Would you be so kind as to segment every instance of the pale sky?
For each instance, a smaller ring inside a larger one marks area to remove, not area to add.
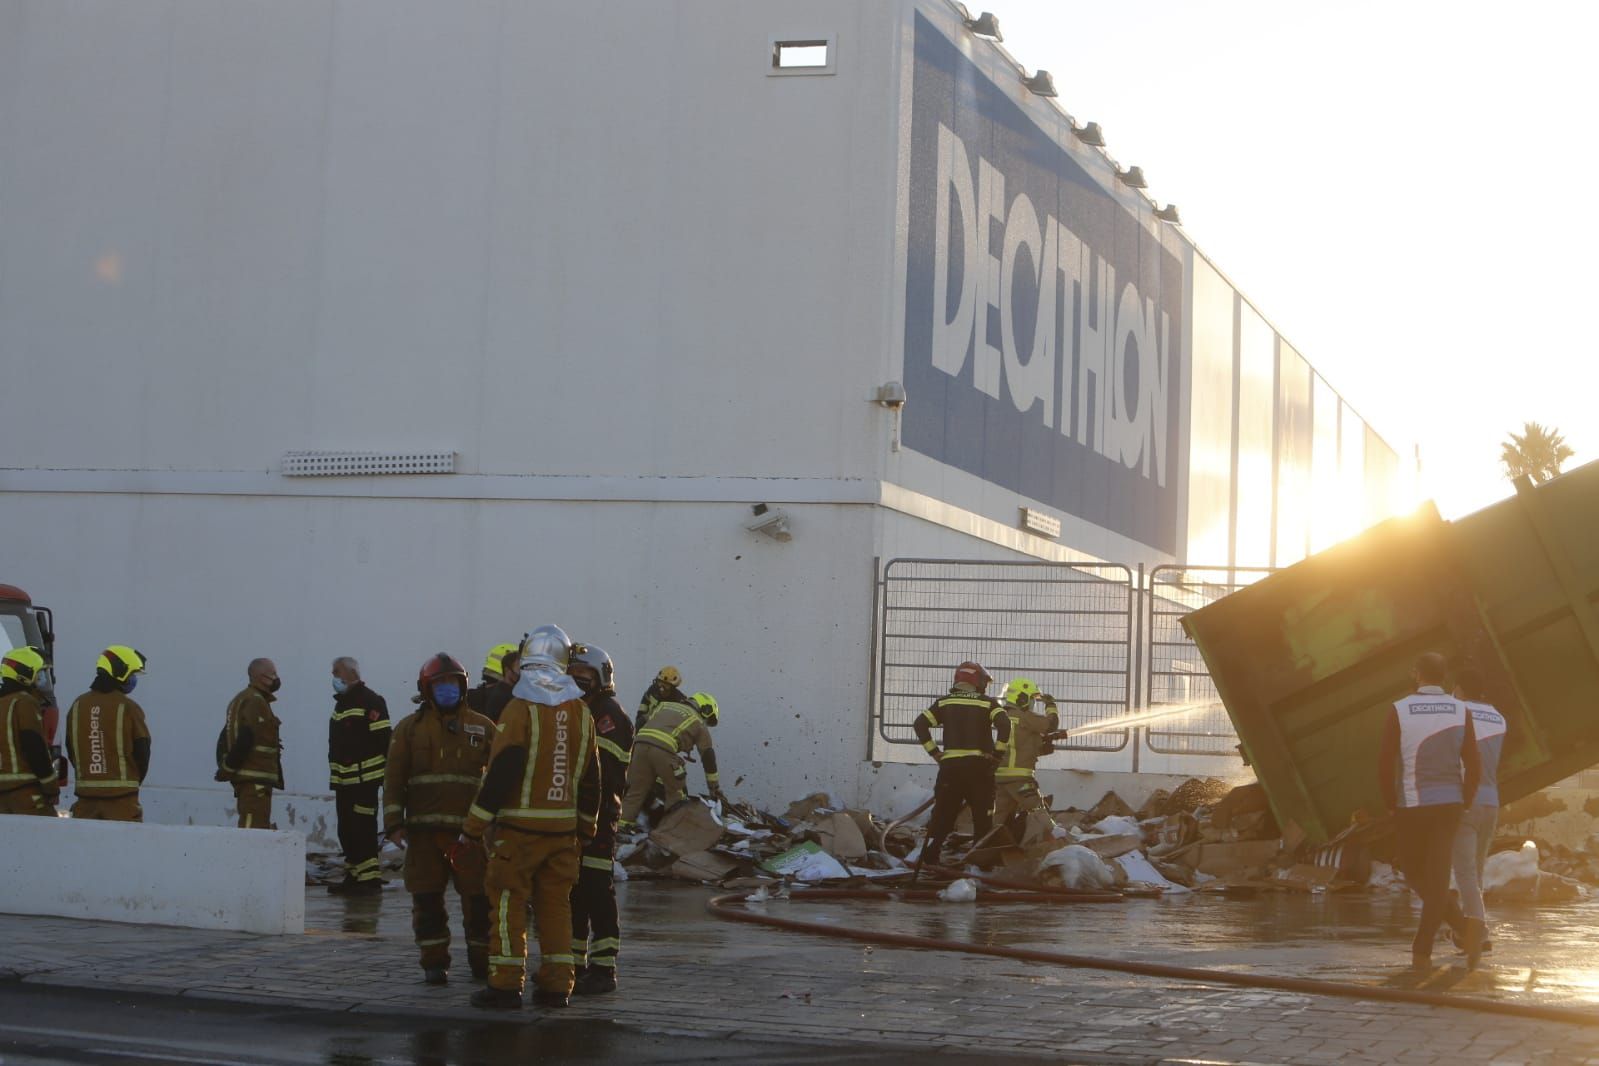
[[[992,0],[967,6],[998,15],[1007,48],[1025,67],[1051,70],[1064,108],[1079,121],[1099,121],[1116,160],[1144,168],[1151,196],[1180,206],[1185,230],[1296,347],[1408,461],[1421,446],[1423,495],[1435,498],[1446,518],[1465,514],[1510,493],[1497,459],[1507,432],[1530,420],[1557,427],[1578,455],[1565,469],[1599,457],[1592,405],[1599,400],[1599,347],[1590,310],[1599,273],[1599,141],[1594,114],[1599,95],[1599,5],[1545,0],[1506,4],[1355,0],[1315,5],[1288,0],[1146,0],[1137,4],[1066,3],[1061,0]]]

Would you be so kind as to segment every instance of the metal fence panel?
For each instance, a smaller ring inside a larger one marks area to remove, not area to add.
[[[1185,615],[1273,572],[1268,568],[1167,566],[1154,567],[1149,576],[1148,643],[1144,690],[1148,707],[1212,701],[1214,707],[1164,723],[1155,722],[1146,727],[1145,740],[1150,751],[1165,754],[1217,755],[1235,753],[1238,738],[1216,692],[1204,660],[1179,623]]]
[[[980,661],[996,679],[990,691],[996,693],[1012,678],[1026,675],[1058,699],[1062,729],[1124,714],[1130,702],[1133,673],[1131,655],[1136,614],[1130,571],[1124,566],[1038,562],[896,559],[884,566],[879,681],[879,734],[892,743],[916,743],[911,725],[930,703],[947,692],[955,665],[967,659]],[[1128,744],[1128,733],[1121,730],[1058,743],[1061,749],[1116,752]]]

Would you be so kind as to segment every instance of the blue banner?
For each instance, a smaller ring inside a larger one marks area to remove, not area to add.
[[[1176,550],[1179,409],[1184,287],[1183,265],[1135,215],[1121,205],[923,16],[916,15],[911,138],[904,381],[909,399],[903,416],[903,442],[911,449],[1168,554]]]

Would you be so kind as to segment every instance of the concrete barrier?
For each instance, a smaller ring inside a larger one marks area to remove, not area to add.
[[[0,912],[276,934],[304,932],[305,842],[300,833],[222,828],[86,821],[3,815],[0,823]]]

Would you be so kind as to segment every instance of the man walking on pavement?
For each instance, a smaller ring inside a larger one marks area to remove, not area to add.
[[[334,703],[329,726],[329,782],[335,797],[338,835],[347,873],[343,882],[329,886],[328,893],[344,895],[375,895],[383,891],[379,864],[377,815],[379,790],[383,782],[391,734],[391,724],[385,700],[363,682],[356,659],[344,655],[334,660],[331,668]]]
[[[487,1008],[521,1008],[526,972],[528,903],[532,903],[541,956],[535,982],[534,1003],[549,1007],[567,1007],[574,982],[570,893],[578,881],[582,843],[595,835],[599,803],[599,766],[592,722],[580,690],[568,674],[572,643],[558,626],[540,626],[523,640],[520,679],[498,727],[487,775],[458,841],[463,854],[481,848],[488,833],[488,872],[485,881],[495,922],[491,948],[489,986],[472,995],[472,1005]]]
[[[982,841],[992,829],[991,817],[994,800],[994,768],[1007,758],[1012,723],[998,702],[984,694],[992,678],[980,664],[969,660],[958,665],[949,694],[934,702],[913,724],[915,735],[938,765],[934,803],[919,864],[937,865],[943,842],[953,828],[963,806],[971,810],[974,843]],[[943,750],[931,737],[931,728],[942,729]]]
[[[581,995],[603,994],[616,990],[620,932],[614,881],[614,851],[617,822],[633,736],[633,726],[616,698],[613,663],[609,655],[596,645],[575,645],[568,671],[582,690],[593,722],[600,763],[600,803],[595,837],[584,847],[578,883],[571,894],[572,920],[572,947],[577,974],[574,991]]]
[[[1002,697],[1003,708],[1010,724],[1010,739],[1005,755],[995,770],[995,801],[992,822],[1003,827],[1015,816],[1038,812],[1048,819],[1049,815],[1035,773],[1038,758],[1054,750],[1048,735],[1059,730],[1059,717],[1054,698],[1040,692],[1039,686],[1029,678],[1015,678],[1008,684]],[[1023,843],[1026,826],[1015,827],[1016,844]]]
[[[45,737],[38,688],[47,677],[44,657],[37,648],[25,646],[11,649],[0,658],[0,814],[54,816],[60,789],[60,780]]]
[[[139,790],[150,766],[151,738],[143,709],[130,697],[148,660],[131,647],[115,644],[101,652],[91,690],[76,699],[68,710],[66,729],[68,756],[75,774],[76,799],[71,812],[74,818],[142,822]]]
[[[1386,719],[1378,763],[1379,785],[1394,822],[1397,864],[1411,889],[1422,900],[1422,913],[1412,946],[1412,967],[1418,969],[1430,968],[1434,936],[1444,921],[1461,916],[1452,914],[1449,886],[1452,856],[1464,800],[1475,796],[1480,778],[1480,755],[1467,705],[1444,691],[1447,669],[1443,655],[1430,651],[1418,657],[1411,672],[1417,691],[1395,702]]]
[[[484,865],[481,852],[451,860],[471,803],[480,788],[495,731],[492,721],[464,705],[468,679],[464,666],[445,652],[426,660],[418,675],[419,709],[395,727],[385,778],[385,837],[406,845],[404,879],[412,898],[413,930],[427,984],[445,984],[451,962],[449,918],[444,895],[452,880],[461,902],[468,961],[473,976],[482,980],[488,973],[490,929],[488,901],[484,893]]]
[[[636,734],[626,775],[627,788],[620,815],[620,828],[632,828],[654,785],[659,782],[666,790],[665,804],[668,809],[686,797],[686,775],[676,775],[680,755],[695,749],[699,751],[709,792],[713,799],[721,796],[717,761],[709,730],[719,718],[719,705],[709,693],[697,693],[684,702],[662,701],[648,715],[644,725]]]
[[[248,685],[229,702],[223,733],[218,743],[219,764],[217,780],[231,781],[236,800],[239,829],[272,829],[271,810],[273,788],[284,788],[281,758],[281,722],[271,707],[281,683],[274,661],[266,658],[255,658],[247,666]]]
[[[1480,766],[1479,782],[1474,795],[1462,814],[1453,845],[1452,865],[1467,929],[1461,946],[1466,952],[1468,969],[1477,968],[1486,943],[1486,913],[1482,890],[1482,873],[1495,830],[1499,805],[1497,774],[1507,733],[1507,719],[1486,698],[1485,685],[1480,671],[1469,667],[1460,671],[1454,695],[1464,701],[1471,718]]]

